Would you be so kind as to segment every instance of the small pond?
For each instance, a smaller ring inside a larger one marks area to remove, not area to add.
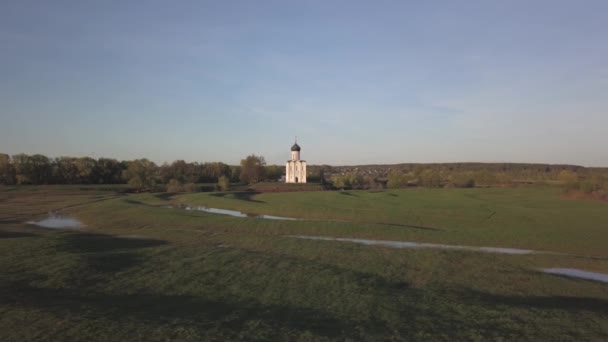
[[[596,281],[608,283],[608,274],[594,272],[590,272],[577,269],[565,268],[546,268],[541,270],[545,273],[570,277]]]
[[[175,208],[187,210],[202,211],[215,214],[227,215],[235,217],[244,218],[269,219],[270,220],[299,220],[294,218],[284,217],[270,215],[245,213],[238,211],[225,209],[215,208],[200,206],[180,205],[181,206],[170,206],[167,208]]]
[[[84,227],[83,223],[76,219],[68,216],[56,213],[49,213],[49,217],[45,219],[38,221],[28,221],[27,224],[35,225],[40,227],[49,228],[59,229],[64,228],[79,228]]]
[[[289,236],[294,238],[315,240],[336,241],[357,243],[367,245],[376,245],[397,248],[424,248],[447,249],[459,250],[476,251],[493,253],[510,254],[521,255],[535,253],[535,251],[531,250],[511,248],[489,247],[462,246],[458,245],[450,245],[429,243],[425,243],[401,241],[376,240],[345,238],[339,238],[315,236],[303,236]]]

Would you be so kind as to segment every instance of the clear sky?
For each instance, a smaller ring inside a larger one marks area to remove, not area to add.
[[[302,147],[302,157],[312,164],[348,164],[461,161],[566,163],[608,167],[608,1],[511,0],[449,1],[179,1],[4,0],[0,2],[0,152],[124,158],[146,157],[157,162],[177,160],[237,162],[250,153],[262,154],[269,163],[284,163],[296,134]]]

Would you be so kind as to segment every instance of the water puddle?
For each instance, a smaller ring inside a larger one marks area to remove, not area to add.
[[[560,275],[574,278],[578,278],[582,279],[591,280],[608,283],[608,274],[594,272],[590,272],[577,269],[563,268],[546,268],[541,270],[545,273],[556,275]]]
[[[531,254],[536,252],[531,250],[511,248],[489,247],[479,247],[469,246],[451,245],[428,243],[411,242],[401,241],[376,240],[345,238],[338,238],[315,236],[289,236],[294,238],[315,240],[334,241],[349,242],[367,245],[374,245],[398,248],[425,248],[446,249],[457,250],[478,251],[482,252],[506,254],[519,255]]]
[[[79,228],[84,227],[84,224],[76,219],[66,216],[62,214],[51,212],[53,213],[49,213],[49,217],[40,221],[28,221],[27,224],[35,225],[40,227],[57,229],[66,228]]]
[[[245,213],[238,211],[225,209],[213,208],[201,206],[180,205],[178,206],[167,206],[167,208],[176,208],[186,210],[202,211],[215,214],[227,215],[235,217],[244,218],[268,219],[271,220],[299,220],[295,218],[282,217],[278,216],[268,215],[260,214],[262,215],[255,214]]]

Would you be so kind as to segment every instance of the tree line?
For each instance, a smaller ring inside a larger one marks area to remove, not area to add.
[[[188,162],[181,160],[158,165],[147,159],[124,161],[109,158],[71,157],[50,158],[39,154],[30,155],[24,154],[9,155],[0,153],[0,184],[128,184],[132,188],[140,190],[162,187],[171,192],[201,190],[196,184],[211,184],[210,190],[226,190],[234,183],[254,183],[262,181],[276,181],[284,174],[284,166],[267,165],[263,156],[250,155],[241,160],[240,165],[230,165],[220,162]],[[415,186],[430,187],[482,187],[511,186],[524,183],[551,183],[564,186],[568,189],[586,192],[608,191],[608,168],[588,168],[572,165],[523,164],[511,163],[439,163],[435,164],[410,164],[347,166],[310,165],[307,176],[310,182],[316,182],[338,189],[366,189],[399,188]]]
[[[169,163],[158,165],[147,159],[139,159],[127,161],[121,161],[109,158],[73,157],[64,157],[52,158],[39,154],[30,155],[26,154],[11,155],[0,153],[0,184],[13,185],[30,184],[34,185],[49,184],[127,184],[136,189],[150,188],[162,184],[171,184],[174,189],[184,189],[185,184],[208,183],[217,183],[221,182],[224,187],[232,182],[244,182],[249,183],[264,180],[275,180],[281,177],[284,169],[275,165],[266,165],[264,157],[252,155],[244,159],[241,164],[236,166],[218,162],[208,162],[202,163],[179,160]]]
[[[390,171],[386,177],[374,177],[364,173],[353,171],[334,174],[329,177],[329,182],[337,189],[370,189],[387,188],[392,189],[410,187],[425,187],[429,188],[444,187],[470,188],[479,187],[509,187],[524,184],[544,184],[562,186],[568,191],[575,190],[587,193],[608,192],[608,170],[599,168],[565,168],[551,173],[551,177],[545,174],[533,176],[533,173],[528,173],[526,178],[521,178],[521,169],[516,169],[514,173],[507,170],[491,171],[477,168],[473,170],[452,169],[444,168],[414,168],[410,170],[397,168]]]

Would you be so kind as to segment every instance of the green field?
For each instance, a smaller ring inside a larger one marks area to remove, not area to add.
[[[275,340],[519,340],[608,340],[608,283],[543,274],[539,268],[563,267],[608,273],[608,202],[562,199],[560,189],[548,187],[497,189],[409,189],[389,191],[333,191],[270,193],[125,194],[112,187],[60,186],[0,187],[0,340]],[[509,247],[551,252],[547,254],[514,255],[438,249],[398,249],[345,242],[295,239],[292,235],[305,235],[424,242],[472,246]],[[49,210],[59,210],[81,220],[87,226],[79,230],[39,229],[24,222],[45,218]],[[166,207],[180,204],[197,205],[303,219],[288,221],[241,218]]]

